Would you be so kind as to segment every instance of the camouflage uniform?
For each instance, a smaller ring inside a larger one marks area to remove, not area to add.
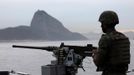
[[[101,71],[103,72],[102,75],[126,75],[126,73],[128,69],[128,65],[130,62],[130,44],[129,40],[125,35],[121,33],[116,31],[115,26],[120,23],[119,22],[118,15],[113,11],[105,11],[100,15],[99,20],[100,23],[101,21],[101,26],[102,30],[105,34],[102,35],[100,40],[99,42],[99,46],[98,50],[93,50],[93,60],[95,64],[97,67],[97,71]]]
[[[100,40],[99,43],[98,54],[97,52],[98,56],[97,54],[98,61],[97,68],[98,66],[97,70],[99,71],[103,71],[102,75],[126,75],[126,71],[128,70],[128,65],[130,62],[130,44],[129,40],[125,35],[121,33],[116,31],[111,31],[113,32],[107,33],[102,35]]]

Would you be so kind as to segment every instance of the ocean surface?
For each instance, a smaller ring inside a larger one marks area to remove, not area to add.
[[[94,44],[92,45],[97,46],[98,40],[89,40],[85,41],[48,41],[50,42],[46,41],[32,41],[26,42],[28,41],[18,42],[1,42],[0,45],[0,71],[8,71],[15,70],[17,72],[22,72],[27,73],[31,75],[41,75],[41,66],[49,64],[52,61],[50,60],[55,60],[55,58],[51,55],[53,54],[52,52],[48,52],[44,50],[43,52],[43,50],[31,49],[24,49],[16,48],[12,48],[12,45],[19,45],[36,46],[60,46],[60,43],[63,42],[66,44],[64,45],[78,45],[83,46],[89,44]],[[101,75],[101,72],[96,72],[96,66],[94,65],[91,57],[86,57],[88,58],[85,58],[83,63],[84,65],[85,70],[86,70],[85,72],[81,69],[80,68],[77,75]],[[131,40],[131,64],[129,66],[129,70],[130,70],[134,69],[134,50],[133,52],[134,46],[134,40]],[[134,75],[134,72],[130,72],[130,73],[127,74],[129,75]],[[13,73],[12,75],[14,75]]]

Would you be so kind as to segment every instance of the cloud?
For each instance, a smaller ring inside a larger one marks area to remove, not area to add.
[[[0,23],[2,23],[2,25],[0,25],[0,27],[3,27],[8,26],[12,24],[13,25],[17,25],[24,24],[29,25],[30,23],[30,21],[35,11],[39,9],[44,10],[50,14],[51,15],[55,17],[59,20],[65,25],[68,27],[72,28],[72,30],[76,31],[80,30],[81,27],[82,27],[81,25],[85,26],[86,27],[85,30],[89,30],[87,29],[91,27],[92,23],[93,24],[97,26],[95,22],[98,22],[98,18],[101,13],[105,10],[113,10],[117,12],[118,13],[121,25],[125,28],[134,28],[133,23],[134,15],[133,17],[134,10],[132,10],[134,6],[134,0],[1,0],[0,5],[0,13],[1,11],[0,18]],[[127,26],[123,26],[124,25],[129,25]],[[96,28],[92,26],[94,29]],[[78,30],[77,29],[77,27],[79,27]]]

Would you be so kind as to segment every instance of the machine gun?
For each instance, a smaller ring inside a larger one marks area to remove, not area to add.
[[[87,44],[87,46],[78,46],[68,45],[64,45],[64,43],[61,43],[60,47],[53,46],[43,47],[29,46],[25,46],[13,45],[13,48],[22,48],[37,49],[44,50],[53,52],[55,57],[56,57],[56,60],[55,61],[51,61],[51,64],[49,65],[43,66],[42,69],[42,75],[76,75],[76,74],[78,70],[78,68],[82,68],[85,71],[82,64],[84,58],[87,57],[91,57],[92,55],[92,50],[97,48],[95,47],[93,47],[92,44]],[[49,71],[48,73],[48,68],[49,66],[49,69],[52,69],[50,70]],[[54,72],[54,68],[55,70],[56,68],[55,73]],[[53,71],[53,73],[51,72],[52,71]]]

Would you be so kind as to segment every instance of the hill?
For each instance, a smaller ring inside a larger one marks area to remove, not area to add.
[[[55,18],[51,16],[44,11],[43,10],[39,10],[37,11],[36,11],[32,19],[31,24],[30,26],[23,25],[16,27],[11,27],[0,30],[0,40],[86,40],[88,39],[79,33],[75,33],[70,31],[66,28],[64,27],[62,23]]]
[[[103,33],[98,33],[91,32],[87,33],[84,33],[82,34],[90,40],[99,40],[102,34]],[[129,32],[124,32],[124,33],[130,40],[134,40],[134,32],[132,31],[127,31]]]

